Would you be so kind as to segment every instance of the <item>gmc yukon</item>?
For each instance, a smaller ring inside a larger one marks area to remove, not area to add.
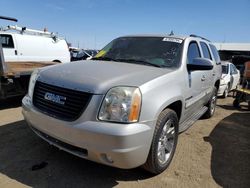
[[[89,160],[119,168],[128,169],[140,166],[155,174],[159,174],[168,167],[174,155],[179,133],[187,129],[202,116],[209,119],[215,111],[217,91],[220,84],[221,70],[220,59],[214,45],[208,40],[198,36],[192,35],[186,37],[172,36],[167,35],[163,36],[158,35],[152,36],[141,35],[139,36],[126,36],[115,39],[106,46],[91,60],[83,61],[67,64],[62,64],[43,68],[33,72],[30,81],[28,94],[23,98],[23,114],[30,128],[39,136],[49,143],[70,153]]]

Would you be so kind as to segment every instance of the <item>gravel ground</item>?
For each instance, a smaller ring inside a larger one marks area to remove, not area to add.
[[[0,187],[75,187],[146,187],[250,187],[250,112],[246,110],[245,104],[241,109],[236,109],[232,107],[233,98],[224,99],[219,99],[217,108],[214,117],[208,120],[199,120],[189,129],[180,135],[175,156],[169,168],[164,172],[157,176],[153,176],[139,168],[128,170],[123,170],[109,167],[78,158],[65,152],[59,150],[49,145],[34,134],[27,126],[21,114],[20,99],[10,101],[0,102]],[[37,164],[41,164],[41,169],[35,170],[31,168]]]

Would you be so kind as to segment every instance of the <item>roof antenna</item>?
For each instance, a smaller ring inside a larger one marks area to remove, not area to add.
[[[174,34],[173,30],[172,29],[169,35],[169,36],[173,36]]]

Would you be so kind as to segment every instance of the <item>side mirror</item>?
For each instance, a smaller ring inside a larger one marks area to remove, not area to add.
[[[212,70],[213,68],[213,64],[211,60],[203,58],[197,58],[193,59],[193,61],[187,64],[187,67],[188,71],[203,70]]]

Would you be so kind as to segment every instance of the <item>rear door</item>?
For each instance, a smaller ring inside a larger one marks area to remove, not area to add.
[[[211,69],[213,70],[205,70],[203,74],[205,79],[202,84],[206,95],[205,99],[205,103],[210,99],[210,95],[213,90],[214,82],[214,77],[216,74],[215,69]],[[200,42],[201,49],[203,56],[203,58],[205,58],[211,61],[212,62],[214,67],[215,67],[215,63],[213,62],[211,53],[208,46],[205,42],[201,41]]]
[[[8,34],[0,34],[0,42],[1,40],[3,50],[4,58],[6,62],[11,62],[9,61],[13,62],[18,61],[18,58],[17,51],[15,43],[15,39],[14,35]]]

